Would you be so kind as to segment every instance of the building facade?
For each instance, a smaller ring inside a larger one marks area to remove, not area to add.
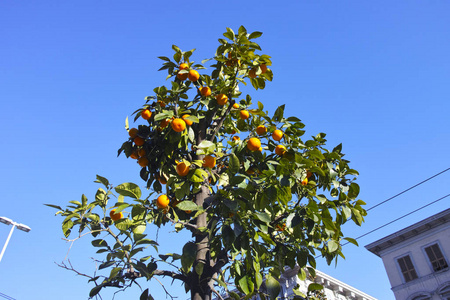
[[[298,267],[293,269],[287,269],[281,277],[279,281],[281,285],[281,291],[279,299],[292,299],[294,295],[293,289],[298,285],[301,293],[307,294],[309,283],[320,283],[324,288],[320,293],[328,300],[377,300],[377,299],[369,295],[324,273],[317,270],[314,278],[308,275],[306,281],[302,281],[297,277]]]
[[[294,290],[297,286],[299,291],[306,295],[307,295],[309,283],[317,283],[323,286],[323,290],[319,291],[321,297],[327,300],[377,300],[377,299],[369,295],[324,273],[317,270],[316,271],[315,277],[310,276],[306,270],[307,279],[303,281],[300,280],[297,275],[299,270],[299,266],[293,269],[287,268],[285,272],[281,276],[279,280],[281,287],[281,291],[276,300],[284,300],[293,299],[295,295]],[[259,296],[253,298],[253,300],[262,300]],[[223,295],[225,299],[227,295]]]
[[[450,250],[450,209],[446,210],[372,243],[366,246],[367,249],[382,259],[391,285],[391,288],[397,300],[450,300],[450,272],[449,268]]]

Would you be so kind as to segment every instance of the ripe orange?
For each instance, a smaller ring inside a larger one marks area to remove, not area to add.
[[[251,69],[249,72],[248,76],[251,78],[255,78],[257,77],[256,73],[256,69]]]
[[[149,164],[149,160],[145,157],[140,157],[138,160],[138,164],[142,167],[144,168],[145,167]]]
[[[163,194],[158,197],[156,201],[156,205],[158,209],[164,209],[168,207],[169,203],[169,197],[168,199],[167,195]]]
[[[179,118],[177,118],[173,120],[171,124],[172,129],[177,132],[182,132],[186,127],[186,123],[183,119]]]
[[[254,175],[255,173],[255,171],[253,167],[250,168],[245,172],[249,175]]]
[[[261,146],[257,149],[259,152],[263,152],[261,151],[263,150]]]
[[[134,159],[138,159],[139,157],[137,150],[135,150],[130,154],[130,158]]]
[[[162,120],[160,124],[160,128],[163,129],[169,124],[170,120],[171,119],[166,119]]]
[[[261,143],[259,139],[255,137],[253,137],[249,139],[247,143],[247,147],[250,151],[254,151],[259,150],[260,146],[261,148]]]
[[[140,157],[144,157],[146,154],[145,149],[142,148],[138,150],[138,154]]]
[[[306,186],[308,184],[308,180],[306,177],[301,183],[302,186]]]
[[[282,232],[283,231],[284,231],[286,227],[286,223],[282,223],[284,224],[277,224],[276,227],[276,231]]]
[[[145,141],[144,139],[138,136],[134,138],[134,142],[136,146],[140,146],[144,145]]]
[[[284,134],[283,133],[281,130],[276,129],[272,134],[272,138],[276,141],[280,141],[282,138]]]
[[[182,73],[178,72],[177,74],[177,78],[182,81],[186,80],[188,77],[188,73]]]
[[[228,97],[224,94],[218,94],[216,97],[217,103],[222,106],[226,104],[228,100]]]
[[[266,64],[261,64],[260,67],[262,75],[263,74],[267,71],[267,67]]]
[[[233,141],[237,141],[241,139],[240,138],[239,136],[233,136],[232,139]]]
[[[245,120],[249,118],[249,112],[246,110],[241,110],[239,114],[241,119],[244,120]]]
[[[277,145],[277,147],[275,149],[275,153],[280,156],[283,156],[285,153],[287,151],[285,146],[283,145]]]
[[[194,122],[188,119],[185,118],[187,118],[191,115],[186,114],[182,116],[182,119],[185,121],[186,125],[191,126],[193,123]]]
[[[145,120],[151,119],[149,118],[152,116],[152,112],[150,110],[146,109],[144,109],[141,113],[141,117]]]
[[[256,133],[259,135],[263,135],[267,133],[267,128],[263,125],[259,125],[256,129]]]
[[[195,70],[190,70],[188,74],[188,77],[190,81],[196,81],[198,80],[200,76],[198,72]]]
[[[164,108],[166,106],[166,102],[162,100],[158,100],[157,102],[160,106],[160,107]]]
[[[210,87],[209,87],[205,86],[207,87],[202,87],[200,90],[201,95],[205,97],[209,96],[211,95],[211,91]]]
[[[116,209],[114,209],[110,211],[110,216],[111,218],[114,222],[119,220],[123,218],[123,214],[122,212],[116,213],[115,214]]]
[[[130,137],[133,138],[135,138],[136,137],[138,133],[138,129],[136,128],[130,128],[128,132]]]
[[[167,182],[166,178],[164,176],[160,176],[158,173],[156,176],[158,180],[161,184],[166,184]]]
[[[234,103],[233,106],[233,108],[238,109],[239,109],[239,104],[238,103]]]
[[[181,65],[180,63],[179,70],[185,70],[189,68],[189,65],[186,63],[182,63]]]
[[[190,164],[185,162],[178,162],[176,167],[176,171],[178,175],[182,177],[186,176],[189,172],[190,168]]]
[[[203,165],[201,166],[205,167],[212,168],[216,165],[216,158],[214,156],[208,155],[203,158]]]

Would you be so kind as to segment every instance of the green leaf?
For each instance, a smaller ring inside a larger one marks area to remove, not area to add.
[[[115,262],[113,261],[108,261],[103,263],[99,266],[99,270],[102,269],[108,268],[109,267],[115,264]]]
[[[61,210],[63,209],[59,206],[50,204],[44,204],[44,205],[54,208]]]
[[[266,213],[260,212],[255,212],[254,214],[258,219],[267,224],[269,224],[271,221],[270,215]]]
[[[243,277],[239,279],[238,284],[240,288],[245,294],[249,294],[250,292],[248,284],[248,280],[247,276],[243,276]]]
[[[212,147],[210,146],[215,146],[215,144],[214,143],[210,141],[205,140],[201,142],[197,147],[197,148],[202,149],[206,149]]]
[[[323,286],[317,283],[312,283],[310,284],[309,284],[308,288],[308,292],[316,291],[324,289],[323,288]]]
[[[106,241],[102,239],[98,239],[91,241],[91,244],[95,247],[108,247],[108,245]]]
[[[190,175],[189,179],[191,182],[195,182],[199,183],[204,182],[208,175],[204,170],[200,169],[195,169],[195,171]]]
[[[198,276],[201,276],[203,272],[204,266],[205,265],[201,262],[200,262],[196,264],[194,269]]]
[[[227,225],[226,225],[222,227],[222,235],[224,244],[227,248],[231,246],[235,239],[235,237],[233,229],[231,229],[231,227]]]
[[[353,182],[350,185],[348,193],[348,197],[351,199],[354,199],[359,195],[360,189],[359,185]]]
[[[114,268],[111,270],[109,278],[111,279],[117,276],[118,274],[122,269],[121,267],[117,267],[115,268]]]
[[[357,241],[355,240],[357,239],[350,238],[348,237],[343,239],[346,240],[350,243],[355,244],[353,245],[359,246]]]
[[[95,182],[101,183],[107,188],[109,187],[109,183],[108,179],[105,178],[99,175],[96,175],[97,180]]]
[[[196,254],[196,247],[195,243],[191,242],[189,242],[184,245],[182,254],[181,259],[182,268],[184,272],[188,273],[193,264],[195,260]]]
[[[339,249],[339,243],[334,240],[330,240],[328,243],[328,249],[330,253],[333,252],[334,252]]]
[[[249,40],[252,39],[258,38],[264,33],[256,31],[254,31],[256,32],[252,32],[249,36],[248,38]]]
[[[141,191],[139,187],[135,184],[130,182],[126,183],[124,183],[120,185],[115,188],[115,191],[121,195],[130,197],[136,199],[140,199],[141,195]]]
[[[283,118],[285,106],[284,104],[280,106],[276,109],[276,110],[272,119],[276,122],[280,122]]]
[[[145,231],[146,227],[146,223],[144,223],[139,225],[138,225],[133,228],[133,233],[136,234],[143,234]]]
[[[235,36],[235,35],[232,29],[231,29],[227,27],[226,30],[228,31],[222,35],[226,36],[225,37],[231,40],[234,40]]]
[[[89,295],[91,298],[98,294],[103,286],[104,285],[98,285],[93,288],[91,290],[89,294]]]
[[[269,295],[270,299],[276,299],[279,294],[281,290],[281,287],[279,282],[273,277],[269,274],[268,274],[266,278],[266,283],[267,291]]]
[[[302,268],[300,268],[298,273],[297,276],[298,277],[300,281],[305,281],[306,279],[307,274],[306,273],[304,269]]]
[[[239,170],[240,166],[240,162],[237,156],[233,153],[232,153],[229,158],[229,169],[228,169],[231,175],[232,175],[236,174]]]
[[[198,210],[201,208],[198,205],[191,201],[183,201],[177,204],[177,208],[181,209],[182,210],[190,210],[195,211],[193,210]]]

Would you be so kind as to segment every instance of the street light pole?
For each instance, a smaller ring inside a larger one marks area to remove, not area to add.
[[[0,256],[0,263],[1,261],[8,244],[13,232],[16,226],[19,230],[25,231],[23,232],[28,232],[32,229],[26,225],[18,223],[15,222],[8,218],[4,217],[0,217],[0,222],[5,224],[8,225],[13,225],[8,236],[1,253]]]

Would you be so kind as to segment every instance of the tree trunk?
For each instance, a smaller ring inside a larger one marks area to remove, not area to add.
[[[191,300],[211,300],[212,294],[212,269],[210,255],[209,235],[206,233],[197,232],[195,235],[195,241],[197,249],[196,256],[189,282],[191,290]],[[203,185],[200,191],[195,197],[195,201],[198,206],[203,206],[205,200],[209,195],[208,188]],[[197,217],[196,224],[198,228],[207,226],[207,213],[203,213]],[[197,272],[201,274],[200,276]]]

